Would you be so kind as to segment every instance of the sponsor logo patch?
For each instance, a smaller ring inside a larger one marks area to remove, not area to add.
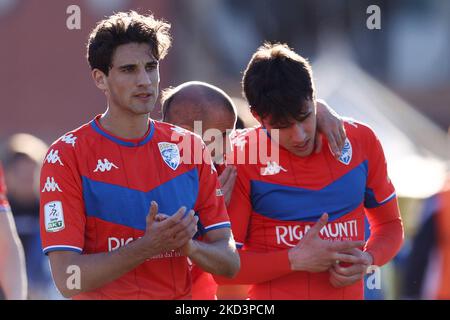
[[[63,210],[61,201],[54,201],[46,203],[44,206],[45,220],[45,227],[47,232],[57,232],[63,230],[65,227]]]

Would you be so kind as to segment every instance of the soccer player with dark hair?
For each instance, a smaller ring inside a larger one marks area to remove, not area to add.
[[[218,172],[222,191],[227,205],[229,203],[236,176],[236,170],[234,166],[223,165],[226,158],[226,154],[230,152],[231,140],[240,130],[235,131],[235,125],[237,117],[236,108],[231,98],[221,89],[208,83],[197,81],[189,81],[162,91],[161,98],[163,121],[176,125],[201,135],[206,144],[211,147],[212,158]],[[317,102],[317,108],[321,110],[318,114],[318,122],[319,130],[340,144],[335,146],[340,149],[334,150],[334,153],[340,153],[345,140],[345,132],[343,128],[343,123],[333,110],[323,102]],[[214,299],[217,286],[209,274],[202,272],[200,268],[193,266],[193,299]],[[316,151],[320,151],[322,145],[315,145]],[[331,143],[329,147],[334,147]]]
[[[188,258],[206,271],[228,277],[235,275],[239,268],[239,259],[230,229],[230,224],[216,174],[201,139],[188,131],[181,132],[175,126],[153,120],[149,116],[155,105],[159,88],[159,61],[165,56],[170,45],[169,24],[132,11],[119,13],[100,21],[89,37],[87,55],[95,84],[106,95],[107,110],[88,123],[64,135],[51,146],[41,172],[41,231],[44,253],[48,254],[55,283],[64,296],[79,299],[189,299],[191,295],[191,281]],[[182,150],[178,145],[179,137],[189,142]],[[197,231],[203,235],[203,241],[192,240]],[[200,163],[193,159],[199,151],[202,155]]]
[[[261,126],[247,131],[240,136],[241,144],[234,149],[237,178],[228,209],[237,246],[240,250],[241,268],[236,278],[230,280],[219,277],[215,277],[221,284],[251,284],[249,295],[251,299],[363,299],[363,278],[369,265],[381,266],[393,258],[400,248],[403,238],[403,228],[394,187],[388,177],[385,157],[379,140],[368,126],[356,121],[345,121],[347,138],[340,156],[336,159],[328,148],[324,148],[318,153],[313,152],[317,137],[317,115],[315,91],[311,67],[307,61],[284,44],[265,44],[256,51],[246,69],[242,80],[243,90],[253,114]],[[364,241],[364,215],[370,220],[371,235],[365,245]],[[268,144],[267,148],[278,154],[278,160],[257,152]],[[258,163],[238,162],[253,152],[259,155]]]

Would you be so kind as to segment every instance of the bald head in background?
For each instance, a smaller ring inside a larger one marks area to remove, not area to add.
[[[227,150],[225,141],[228,141],[230,133],[235,127],[237,116],[236,108],[231,99],[224,91],[217,87],[204,82],[194,81],[190,81],[182,84],[174,88],[165,89],[162,93],[162,109],[163,121],[176,125],[195,132],[194,121],[201,121],[201,135],[207,145],[213,141],[211,134],[208,134],[208,130],[213,129],[219,130],[222,137],[223,145],[222,154],[215,154],[216,149],[211,151],[213,158],[219,162],[223,155]]]

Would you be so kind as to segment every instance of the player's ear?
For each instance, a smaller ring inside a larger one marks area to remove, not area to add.
[[[106,75],[101,70],[97,69],[93,69],[91,73],[93,79],[95,84],[101,91],[105,92],[107,88],[106,79]]]

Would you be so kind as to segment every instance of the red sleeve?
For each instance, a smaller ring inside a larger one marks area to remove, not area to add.
[[[71,145],[61,142],[51,145],[41,170],[40,187],[41,194],[40,201],[40,218],[42,245],[44,253],[57,250],[67,250],[81,253],[84,246],[84,236],[86,219],[82,194],[82,186],[81,177],[78,171],[78,167],[76,163],[75,148]]]
[[[245,165],[237,165],[236,168],[237,172],[237,176],[228,207],[228,213],[230,217],[232,231],[238,250],[244,246],[247,235],[247,231],[252,211],[252,205],[250,199],[250,183],[248,178],[245,173]]]
[[[364,127],[364,143],[366,147],[365,153],[367,156],[368,173],[366,186],[364,206],[367,208],[374,208],[388,202],[396,196],[394,187],[388,175],[387,164],[382,146],[379,140],[373,131],[368,127]]]
[[[288,250],[272,251],[273,252],[261,253],[251,252],[244,250],[239,250],[241,265],[240,271],[237,276],[231,279],[215,275],[213,275],[216,282],[221,285],[234,284],[252,284],[264,282],[283,276],[292,272],[288,256]]]
[[[368,156],[368,177],[366,186],[365,199],[364,203],[371,231],[371,235],[368,240],[365,250],[372,254],[374,259],[373,264],[378,266],[382,266],[394,257],[399,250],[403,242],[403,226],[397,201],[395,189],[388,175],[386,159],[381,144],[379,140],[371,129],[367,127],[365,145],[368,146],[366,153]]]
[[[4,179],[3,170],[1,164],[0,165],[0,213],[10,211],[10,207],[6,196],[7,189],[6,191],[6,185]]]
[[[194,209],[199,214],[199,221],[203,229],[203,233],[216,229],[223,228],[230,228],[230,220],[227,213],[222,192],[219,183],[216,170],[212,164],[208,150],[201,140],[195,139],[198,146],[202,148],[203,152],[202,162],[197,167],[199,175],[199,192]]]
[[[374,258],[373,265],[382,266],[393,258],[399,251],[403,242],[404,237],[403,226],[398,205],[397,199],[395,198],[383,205],[372,209],[366,209],[366,211],[370,226],[371,234],[366,245],[365,251],[369,252]]]

